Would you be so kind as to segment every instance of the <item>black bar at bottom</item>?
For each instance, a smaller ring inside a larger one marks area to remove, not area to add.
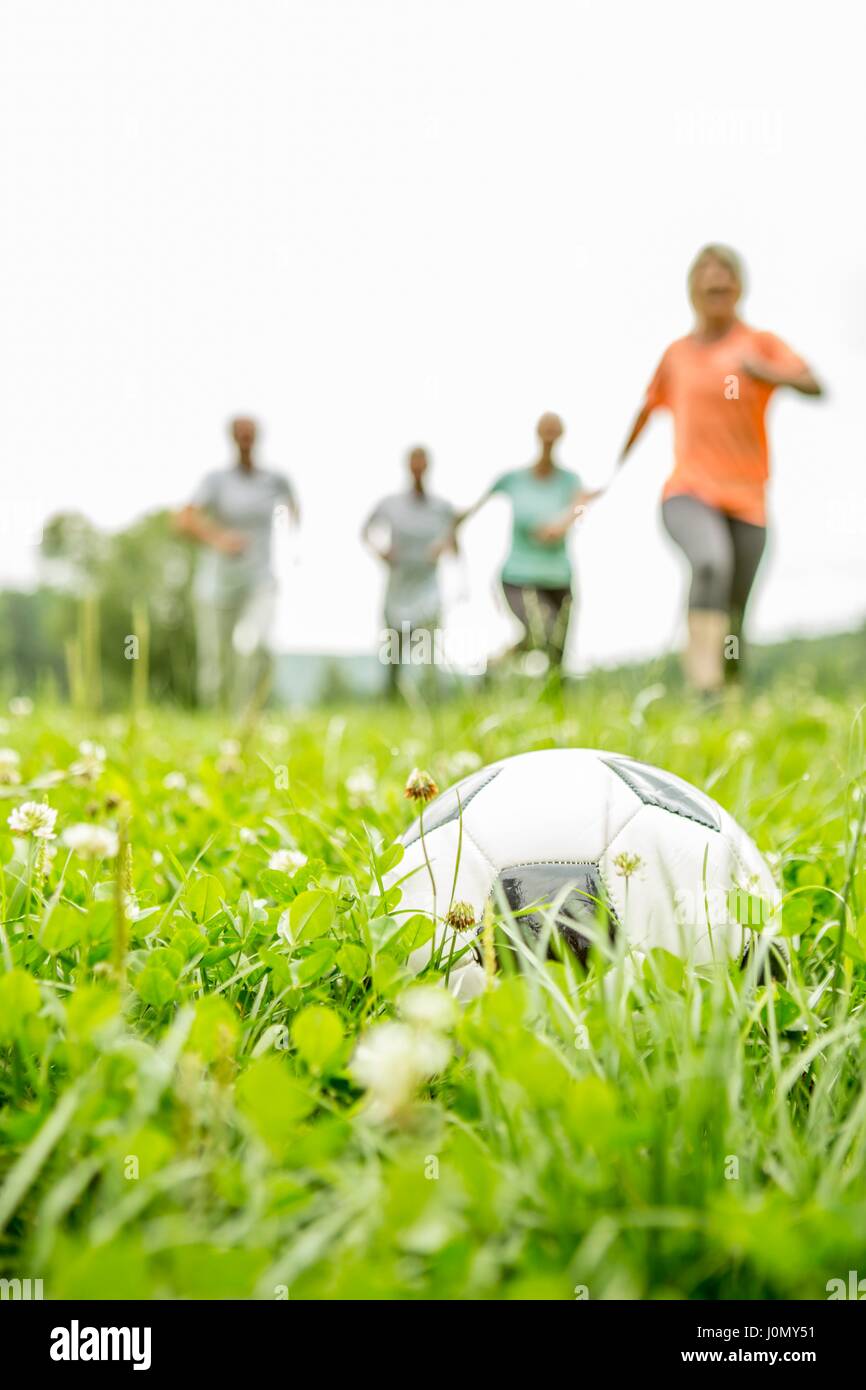
[[[560,1334],[573,1334],[574,1371],[601,1358],[611,1373],[627,1370],[757,1366],[774,1370],[803,1365],[825,1372],[847,1367],[857,1353],[865,1320],[857,1299],[823,1302],[590,1302],[552,1304],[540,1325],[538,1304],[522,1334],[513,1303],[475,1304],[468,1319],[464,1308],[451,1312],[446,1303],[433,1319],[412,1300],[382,1308],[371,1302],[360,1305],[356,1337],[353,1312],[359,1305],[283,1302],[52,1302],[0,1301],[2,1345],[15,1351],[18,1366],[63,1378],[80,1372],[91,1378],[105,1368],[116,1374],[189,1373],[218,1376],[221,1382],[234,1371],[289,1374],[305,1363],[312,1370],[320,1356],[333,1374],[336,1352],[343,1374],[393,1374],[395,1370],[439,1362],[442,1367],[497,1361],[500,1343],[496,1333],[502,1327],[502,1349],[512,1354],[517,1339],[524,1359],[541,1352],[540,1336],[555,1334],[558,1341],[539,1356],[538,1372],[570,1353]]]

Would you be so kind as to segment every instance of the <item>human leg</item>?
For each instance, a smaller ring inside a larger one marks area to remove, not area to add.
[[[734,551],[734,567],[731,586],[730,633],[735,641],[725,668],[727,678],[733,680],[741,674],[743,653],[743,628],[746,609],[766,544],[766,528],[729,517],[729,525]]]
[[[531,619],[527,609],[526,597],[529,591],[522,586],[504,582],[502,588],[508,606],[523,628],[523,635],[513,650],[526,650],[531,644]]]
[[[235,608],[202,596],[195,601],[195,617],[197,680],[197,696],[199,704],[207,708],[216,708],[224,705],[228,696],[230,673],[232,668],[231,653],[231,641],[235,620]]]
[[[270,635],[274,612],[276,595],[274,585],[270,582],[256,586],[245,594],[236,611],[230,642],[230,664],[231,674],[229,688],[233,709],[244,709],[254,700],[259,704],[264,704],[268,694],[272,672],[272,655],[270,645]]]
[[[663,522],[669,534],[688,560],[691,570],[688,621],[688,641],[683,663],[687,679],[697,691],[708,692],[719,689],[723,682],[723,661],[724,643],[730,627],[731,592],[734,570],[734,548],[727,516],[690,495],[666,499],[662,506]]]
[[[570,587],[544,591],[548,617],[547,636],[547,653],[552,666],[560,669],[564,657],[573,607],[573,595]]]
[[[551,667],[561,667],[573,603],[571,588],[548,589],[531,586],[520,586],[504,583],[503,588],[508,606],[524,627],[524,635],[515,649],[525,651],[540,650],[547,656]]]

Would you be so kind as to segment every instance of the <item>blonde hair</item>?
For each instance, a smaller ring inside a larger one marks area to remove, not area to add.
[[[706,260],[713,259],[728,269],[736,281],[741,291],[745,291],[746,283],[745,269],[742,260],[737,252],[727,245],[719,243],[709,243],[702,247],[693,260],[689,268],[687,282],[690,296],[692,295],[696,273]]]

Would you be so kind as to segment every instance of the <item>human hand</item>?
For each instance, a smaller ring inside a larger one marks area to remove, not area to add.
[[[249,543],[248,538],[239,532],[228,529],[224,529],[216,534],[213,539],[213,546],[222,553],[228,556],[238,556],[246,551]]]
[[[755,357],[747,356],[741,361],[741,371],[754,380],[765,384],[774,385],[779,384],[779,378],[774,369],[767,363]]]
[[[550,523],[537,527],[533,533],[536,540],[543,544],[554,544],[563,539],[568,529],[568,525],[564,525],[560,522]]]

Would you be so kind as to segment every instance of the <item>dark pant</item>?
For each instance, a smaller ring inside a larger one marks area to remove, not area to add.
[[[552,666],[559,667],[562,662],[573,603],[571,588],[543,588],[502,583],[507,603],[524,628],[524,637],[519,645],[524,650],[539,650],[544,652]]]
[[[420,683],[428,695],[435,692],[437,687],[436,668],[436,634],[441,624],[441,618],[436,614],[428,620],[417,624],[404,620],[392,624],[385,614],[386,632],[393,632],[397,638],[396,649],[389,652],[391,659],[386,662],[386,691],[391,698],[399,694],[404,664],[423,666],[422,679]],[[417,637],[421,638],[421,647],[416,651],[413,641]]]
[[[732,517],[691,496],[680,495],[666,499],[661,506],[664,526],[690,564],[692,575],[689,597],[689,608],[730,613],[731,634],[740,640],[745,610],[766,543],[766,529]]]

